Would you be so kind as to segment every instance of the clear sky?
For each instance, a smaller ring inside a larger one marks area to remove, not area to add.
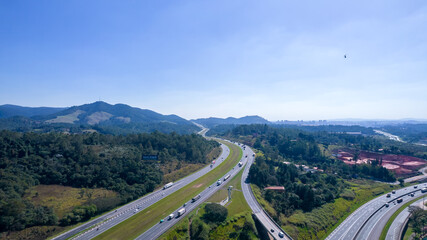
[[[427,0],[397,1],[393,0],[325,1],[248,0],[182,1],[112,1],[102,0],[96,1],[14,0],[0,2],[0,104],[63,107],[90,103],[100,99],[112,104],[119,103],[153,110],[163,114],[176,114],[188,119],[214,116],[218,117],[259,115],[271,120],[299,120],[349,118],[379,118],[388,119],[411,118],[427,118]]]

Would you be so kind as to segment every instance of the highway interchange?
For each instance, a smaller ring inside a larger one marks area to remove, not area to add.
[[[421,196],[421,188],[427,184],[419,184],[416,189],[413,186],[398,190],[388,199],[385,194],[372,200],[360,207],[344,220],[325,240],[363,239],[378,239],[385,225],[390,217],[400,206],[416,197]],[[229,156],[229,149],[226,145],[221,144],[222,152],[211,169],[209,165],[202,169],[174,183],[172,187],[165,189],[160,189],[141,198],[68,231],[54,238],[60,240],[72,238],[73,239],[91,239],[95,237],[150,206],[173,193],[202,176],[217,166]],[[248,204],[259,221],[275,239],[292,239],[283,230],[279,225],[274,222],[262,208],[257,201],[254,196],[247,178],[251,164],[254,162],[254,152],[249,147],[236,143],[243,151],[242,159],[243,167],[236,166],[226,174],[219,179],[223,180],[226,175],[232,176],[227,181],[231,179],[244,167],[241,181],[243,194]],[[136,239],[155,239],[159,237],[180,220],[206,200],[222,187],[223,183],[219,186],[215,183],[205,189],[200,193],[201,198],[194,202],[189,201],[185,204],[186,212],[181,216],[176,218],[177,212],[181,207],[172,212],[175,217],[171,219],[164,219],[164,222],[156,224]],[[200,134],[204,136],[207,130],[204,127]],[[402,198],[403,203],[396,203],[397,198]],[[409,196],[414,193],[414,197]]]
[[[383,228],[392,214],[402,205],[415,197],[421,196],[420,189],[426,185],[424,184],[418,184],[416,189],[413,186],[397,190],[395,194],[392,194],[390,198],[387,198],[385,194],[378,197],[361,206],[342,222],[326,239],[327,240],[368,239],[379,239],[379,237]],[[402,198],[403,202],[401,203],[396,203],[397,198]],[[414,197],[408,196],[412,192],[416,193]],[[384,206],[389,202],[389,207]]]

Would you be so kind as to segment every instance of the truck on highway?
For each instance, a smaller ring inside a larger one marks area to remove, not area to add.
[[[427,192],[427,188],[425,187],[421,189],[422,194],[423,193]]]
[[[173,182],[170,182],[166,184],[163,188],[163,190],[168,188],[172,186],[173,184]]]
[[[168,216],[168,220],[169,220],[173,219],[174,215],[173,213]]]
[[[401,203],[403,200],[404,199],[401,198],[397,199],[397,203]]]
[[[192,202],[194,202],[201,198],[200,194],[198,194],[198,195],[192,198]]]
[[[180,208],[182,209],[178,210],[177,217],[179,217],[183,215],[186,211],[186,209],[184,208]]]
[[[229,175],[228,175],[224,177],[224,182],[231,176]]]
[[[239,163],[238,163],[239,168],[240,167],[244,164],[240,161]]]
[[[221,185],[222,181],[221,183],[221,180],[218,180],[217,182],[217,186]]]

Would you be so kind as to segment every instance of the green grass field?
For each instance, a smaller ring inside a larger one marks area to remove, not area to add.
[[[217,192],[212,197],[207,200],[207,202],[214,202],[218,203],[227,197],[228,193],[228,186],[233,186],[232,200],[226,207],[228,210],[228,217],[225,223],[218,226],[212,226],[209,238],[212,239],[233,239],[228,235],[232,232],[242,227],[245,221],[255,224],[254,223],[250,215],[252,211],[246,201],[241,190],[241,178],[243,171],[241,171],[235,176]],[[200,218],[204,212],[204,202],[198,209],[194,210],[184,218],[175,226],[162,235],[159,239],[166,240],[183,240],[190,239],[188,228],[191,220],[195,218]],[[257,239],[254,233],[250,233],[251,239]]]
[[[119,224],[95,238],[96,239],[133,239],[140,235],[162,219],[181,206],[203,190],[203,189],[212,184],[216,181],[238,163],[242,156],[242,152],[239,147],[227,142],[220,142],[230,147],[230,154],[228,158],[217,167],[208,173],[172,194],[140,212],[123,222]]]
[[[397,216],[406,208],[414,202],[418,200],[423,198],[423,196],[418,197],[404,204],[394,213],[393,214],[388,221],[382,231],[380,236],[380,240],[385,240],[387,233],[391,225]]]

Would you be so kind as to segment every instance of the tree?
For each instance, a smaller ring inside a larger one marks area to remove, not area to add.
[[[203,216],[204,219],[211,222],[217,222],[215,223],[223,222],[226,218],[228,214],[228,212],[227,208],[215,203],[210,203],[205,206],[205,213]]]
[[[403,178],[399,178],[398,181],[399,181],[399,185],[402,187],[404,187],[404,179]]]

